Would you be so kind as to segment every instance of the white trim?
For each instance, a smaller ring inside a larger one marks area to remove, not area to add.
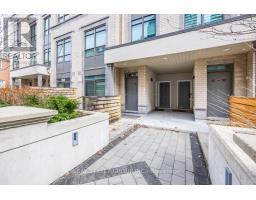
[[[169,108],[171,108],[171,81],[158,81],[158,85],[157,90],[158,88],[157,94],[158,98],[156,99],[158,100],[157,104],[158,108],[163,108],[161,107],[160,106],[160,83],[168,82],[170,85],[170,98],[169,96],[170,100],[170,103]],[[165,108],[163,109],[169,109],[167,108],[163,107]]]
[[[190,95],[191,93],[192,95],[190,97],[190,109],[192,109],[192,96],[193,94],[192,93],[192,80],[177,80],[177,107],[179,110],[179,83],[182,82],[190,82]]]

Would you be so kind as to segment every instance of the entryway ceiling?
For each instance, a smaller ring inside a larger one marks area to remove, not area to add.
[[[150,57],[141,59],[127,61],[123,62],[115,63],[114,66],[122,68],[131,67],[142,66],[146,65],[153,71],[158,74],[169,73],[173,73],[192,72],[195,60],[205,58],[223,56],[229,55],[246,53],[251,50],[250,45],[252,44],[240,43],[238,44],[228,45],[219,47],[199,50],[167,55],[163,55],[154,57]]]

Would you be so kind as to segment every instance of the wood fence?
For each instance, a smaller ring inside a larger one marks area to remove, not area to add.
[[[86,110],[95,111],[100,112],[109,113],[109,120],[111,121],[119,119],[121,116],[121,97],[119,96],[114,96],[96,97],[89,97],[85,96],[84,98],[83,96],[83,108]]]
[[[256,98],[241,97],[231,96],[230,99],[230,114],[229,112],[230,117],[231,125],[243,127],[254,128],[256,128]]]

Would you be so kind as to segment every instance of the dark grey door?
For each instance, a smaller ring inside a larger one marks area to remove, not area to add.
[[[178,82],[178,108],[183,109],[190,109],[190,81],[180,81],[182,82]]]
[[[230,71],[224,71],[220,72],[208,72],[207,85],[207,115],[213,117],[228,117],[229,109],[229,96],[231,95],[232,91],[232,72]]]
[[[160,99],[159,103],[159,107],[164,108],[170,108],[170,82],[160,82],[159,85],[159,95]]]
[[[130,74],[126,74],[125,78],[126,98],[126,110],[129,111],[138,111],[138,80],[137,73],[132,73]]]

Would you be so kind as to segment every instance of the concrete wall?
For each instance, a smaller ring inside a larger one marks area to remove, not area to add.
[[[233,95],[238,96],[246,96],[247,92],[247,83],[246,79],[247,63],[247,55],[245,54],[237,54],[239,55],[234,55],[219,57],[210,58],[197,60],[195,61],[194,70],[194,103],[193,107],[194,109],[195,117],[199,119],[205,119],[207,116],[207,66],[209,65],[228,64],[233,64],[234,66],[233,81]]]
[[[177,91],[178,87],[178,80],[190,80],[192,85],[192,83],[193,73],[191,72],[189,73],[184,73],[166,74],[158,74],[157,77],[157,81],[170,81],[171,83],[171,92],[170,96],[171,102],[171,108],[173,109],[177,109],[178,107],[178,95]],[[191,87],[192,89],[192,86]],[[192,94],[192,91],[191,92]],[[159,97],[159,94],[158,95]]]
[[[251,51],[251,52],[248,53],[247,58],[247,78],[246,76],[247,82],[247,96],[250,97],[256,97],[256,52]]]
[[[66,121],[51,124],[47,124],[47,122],[38,122],[34,124],[29,123],[25,123],[18,127],[4,130],[0,130],[0,184],[49,184],[97,152],[109,143],[108,123],[108,114],[96,113],[90,115]],[[78,145],[74,146],[72,144],[72,135],[74,132],[78,132]]]

